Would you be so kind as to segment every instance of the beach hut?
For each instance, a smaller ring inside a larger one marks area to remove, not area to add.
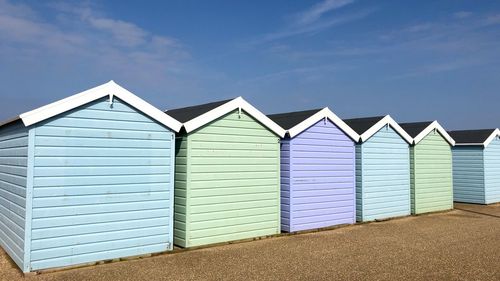
[[[286,132],[274,122],[243,99],[239,97],[234,99],[166,111],[183,124],[183,128],[177,137],[176,158],[174,243],[182,247],[191,247],[270,235],[280,233],[280,139]]]
[[[328,108],[312,110],[269,115],[270,118],[287,131],[286,137],[281,141],[281,230],[287,232],[291,232],[332,226],[342,224],[351,224],[356,222],[355,199],[355,144],[360,137]]]
[[[358,221],[368,221],[408,215],[411,213],[410,208],[410,170],[409,147],[413,140],[388,114],[384,116],[352,119],[343,120],[360,135],[360,140],[356,146],[356,208]]]
[[[460,202],[484,204],[488,204],[500,202],[500,129],[485,129],[483,130],[473,130],[451,131],[450,134],[456,142],[456,144],[452,151],[453,155],[453,183],[454,201]]]
[[[0,125],[0,244],[22,271],[27,272],[50,268],[71,266],[103,260],[160,252],[172,249],[173,231],[173,188],[174,132],[180,130],[181,124],[112,81],[105,84],[23,114]]]
[[[413,144],[410,149],[411,189],[411,208],[412,214],[416,214],[453,209],[452,158],[452,148],[455,142],[436,120],[427,122],[405,123],[400,123],[400,126],[414,139]]]

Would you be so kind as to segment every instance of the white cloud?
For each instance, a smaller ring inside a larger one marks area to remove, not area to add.
[[[253,47],[256,45],[275,41],[301,35],[312,34],[337,26],[360,20],[365,18],[371,14],[376,10],[373,9],[367,9],[359,12],[337,17],[334,18],[321,20],[311,24],[299,26],[289,26],[282,30],[265,34],[255,39],[248,41],[243,45]]]
[[[488,16],[484,21],[485,25],[493,25],[500,24],[500,14],[496,14],[494,15]]]
[[[484,64],[485,62],[481,60],[477,59],[459,59],[461,60],[444,61],[446,62],[435,63],[424,65],[413,70],[405,73],[395,75],[389,78],[392,79],[400,79],[411,78],[415,77],[435,74],[439,73],[455,71],[466,68],[470,68],[470,67]]]
[[[337,16],[322,17],[327,13],[345,6],[354,2],[354,0],[325,0],[304,11],[299,12],[291,16],[293,20],[282,28],[276,31],[263,34],[240,44],[240,47],[247,48],[253,48],[258,45],[302,35],[306,35],[318,33],[333,27],[364,19],[375,11],[377,9],[371,8],[367,8],[359,11]]]
[[[146,43],[148,33],[142,29],[133,24],[127,22],[105,18],[89,18],[88,21],[94,28],[110,33],[113,37],[113,39],[122,44],[129,47],[134,47]]]
[[[419,24],[413,25],[407,28],[406,31],[411,32],[419,32],[426,31],[432,28],[433,26],[432,24],[428,23],[421,23],[423,24]]]
[[[466,20],[450,21],[448,19],[424,22],[395,27],[391,30],[383,30],[374,32],[357,34],[347,41],[338,38],[318,47],[296,47],[292,44],[284,45],[287,47],[274,47],[267,49],[272,56],[288,63],[309,64],[316,62],[335,61],[338,67],[355,66],[360,64],[385,67],[391,79],[398,79],[444,73],[475,67],[496,64],[500,63],[500,40],[493,34],[498,34],[497,29],[491,28],[485,28],[484,20],[489,20],[489,24],[494,24],[496,17],[483,15],[483,17],[472,17]],[[391,76],[389,68],[394,68],[396,73]],[[279,73],[283,75],[288,73]]]
[[[334,64],[330,64],[328,65],[322,65],[302,67],[293,68],[266,74],[241,80],[237,83],[242,84],[252,84],[256,82],[273,81],[281,79],[286,79],[290,77],[295,75],[300,76],[300,79],[304,79],[305,76],[309,76],[321,74],[324,75],[333,71],[340,70],[340,69],[345,70],[345,68],[342,68]]]
[[[300,25],[310,24],[320,19],[324,14],[343,7],[354,2],[354,0],[325,0],[320,3],[318,3],[310,8],[298,14],[296,18],[296,23]]]
[[[6,0],[0,0],[0,15],[4,15],[15,14],[25,17],[33,18],[35,15],[31,9],[27,6],[23,4],[13,4],[9,2]]]
[[[118,71],[118,74],[127,71],[126,67],[130,66],[139,71],[143,68],[147,68],[147,72],[165,75],[169,72],[179,72],[180,64],[191,57],[183,46],[177,39],[152,33],[132,23],[107,17],[99,11],[87,6],[79,6],[75,7],[62,4],[48,6],[56,14],[54,21],[45,20],[38,16],[36,11],[27,6],[16,5],[0,0],[0,30],[0,56],[8,56],[13,59],[17,57],[27,59],[26,55],[31,54],[32,58],[40,60],[51,56],[55,63],[67,59],[73,61],[91,62],[104,67],[104,71]],[[12,52],[18,52],[11,56]],[[24,52],[21,56],[20,52]]]
[[[0,109],[0,119],[25,111],[70,94],[112,79],[132,90],[140,90],[139,94],[162,107],[177,101],[179,92],[186,96],[192,96],[200,92],[204,85],[211,83],[213,75],[205,71],[204,75],[200,75],[200,66],[194,62],[187,47],[178,39],[160,34],[154,33],[131,22],[108,16],[98,7],[91,3],[80,6],[62,3],[33,5],[14,4],[5,0],[0,0],[0,91],[4,100],[21,99],[10,107]]]
[[[455,13],[452,15],[456,18],[461,19],[469,18],[474,13],[467,11],[460,11]]]

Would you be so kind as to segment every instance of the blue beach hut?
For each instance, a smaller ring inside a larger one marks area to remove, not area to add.
[[[180,123],[115,83],[111,81],[105,84],[23,114],[0,125],[0,244],[24,273],[50,268],[71,266],[105,260],[172,250],[173,242],[173,192],[174,146],[175,134],[181,127]]]
[[[414,140],[388,115],[384,116],[352,119],[343,120],[360,136],[360,140],[356,147],[356,209],[358,221],[368,221],[410,215],[410,169],[409,146]]]
[[[452,151],[453,163],[453,183],[454,201],[460,202],[484,204],[488,204],[500,202],[500,129],[485,129],[483,130],[472,130],[452,131],[448,133],[455,139],[456,144]]]

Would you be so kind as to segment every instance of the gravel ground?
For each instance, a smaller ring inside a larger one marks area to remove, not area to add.
[[[462,204],[456,204],[456,210],[448,212],[416,216],[351,226],[325,231],[272,238],[249,242],[180,252],[139,259],[29,276],[27,280],[212,280],[381,280],[500,280],[500,204],[486,206]],[[5,253],[0,250],[0,279],[12,281],[23,279],[22,275]]]

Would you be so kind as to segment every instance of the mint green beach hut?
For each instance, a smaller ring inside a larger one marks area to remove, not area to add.
[[[413,143],[410,148],[411,192],[411,210],[412,214],[418,214],[453,209],[453,203],[452,157],[452,147],[456,144],[453,139],[436,120],[427,122],[405,123],[399,124],[413,139]]]
[[[239,98],[167,111],[169,115],[183,123],[183,128],[177,136],[176,146],[174,244],[183,247],[191,247],[271,235],[280,233],[280,140],[285,134],[285,130],[240,97]]]

